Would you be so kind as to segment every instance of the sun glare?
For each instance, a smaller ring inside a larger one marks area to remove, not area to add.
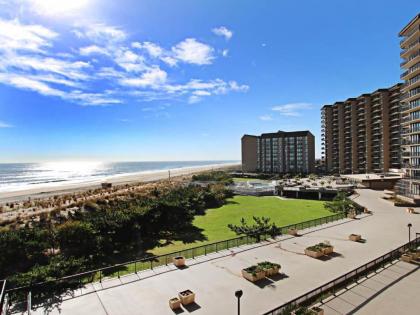
[[[33,7],[38,13],[46,15],[55,15],[72,13],[82,9],[88,4],[89,0],[30,0]]]

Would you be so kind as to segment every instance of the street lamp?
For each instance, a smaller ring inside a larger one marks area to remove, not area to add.
[[[235,291],[235,296],[237,297],[238,301],[238,315],[240,315],[240,298],[242,297],[243,293],[243,291],[242,290],[239,290]]]
[[[411,241],[411,230],[412,224],[410,223],[408,223],[407,228],[408,226],[409,236],[409,244]],[[410,247],[410,244],[409,245]]]

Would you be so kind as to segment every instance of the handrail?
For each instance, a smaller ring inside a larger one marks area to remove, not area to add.
[[[325,294],[325,292],[331,291],[335,292],[337,287],[345,283],[351,282],[363,275],[368,274],[379,265],[383,264],[388,261],[400,256],[402,252],[411,247],[414,243],[417,247],[420,242],[420,234],[416,232],[417,237],[413,240],[367,263],[354,269],[353,270],[330,281],[308,292],[263,314],[264,315],[279,315],[285,310],[289,310],[293,308],[296,308],[300,305],[308,304],[312,301]]]
[[[127,267],[134,264],[134,273],[150,268],[137,268],[139,264],[146,263],[151,268],[166,265],[171,261],[173,257],[179,256],[183,256],[187,258],[193,258],[222,250],[226,250],[230,248],[246,244],[252,244],[257,243],[257,236],[244,236],[238,237],[198,246],[183,250],[162,255],[146,257],[110,266],[87,271],[54,279],[33,283],[29,285],[11,288],[5,291],[10,294],[22,292],[26,293],[34,289],[51,284],[59,284],[71,280],[78,280],[80,285],[89,277],[92,277],[91,283],[95,278],[95,276],[99,277],[101,283],[105,272],[117,269],[117,277],[120,278],[120,272],[118,268]],[[287,233],[289,228],[303,229],[328,223],[342,219],[346,216],[342,213],[337,213],[332,215],[288,225],[280,227],[280,234],[273,237],[278,236],[282,234]],[[267,240],[272,235],[264,234],[259,236],[261,240]]]

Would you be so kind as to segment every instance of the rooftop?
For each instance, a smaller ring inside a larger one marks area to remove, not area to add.
[[[233,292],[241,288],[244,293],[241,302],[243,314],[261,314],[290,300],[324,283],[374,259],[407,242],[407,222],[413,223],[413,231],[420,231],[420,216],[407,214],[404,208],[394,207],[391,203],[380,198],[383,193],[367,189],[358,191],[357,202],[373,211],[373,215],[363,215],[357,220],[346,219],[302,231],[300,237],[285,236],[269,242],[242,246],[233,249],[195,258],[187,261],[188,268],[180,270],[168,265],[156,269],[88,285],[84,289],[73,292],[74,296],[65,296],[60,304],[49,308],[50,314],[122,314],[151,314],[174,315],[168,306],[168,300],[179,292],[189,288],[196,293],[196,304],[184,309],[195,314],[233,314],[236,310],[236,299]],[[241,269],[264,260],[280,263],[283,275],[254,284],[241,277]],[[320,260],[307,257],[303,254],[304,248],[328,239],[335,248],[336,254],[327,260]],[[349,241],[347,236],[352,233],[362,234],[367,243],[358,243]],[[44,314],[45,308],[38,308],[31,314]],[[375,303],[375,299],[364,304]],[[398,304],[398,298],[391,301]]]

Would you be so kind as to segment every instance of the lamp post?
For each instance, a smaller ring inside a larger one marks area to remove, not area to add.
[[[238,313],[236,314],[240,315],[240,298],[242,297],[243,293],[243,291],[242,290],[238,290],[236,291],[235,292],[235,296],[237,297],[238,303]]]
[[[411,230],[412,224],[410,223],[408,223],[407,228],[408,226],[409,240],[409,244],[411,241]],[[409,245],[410,247],[410,244]]]

